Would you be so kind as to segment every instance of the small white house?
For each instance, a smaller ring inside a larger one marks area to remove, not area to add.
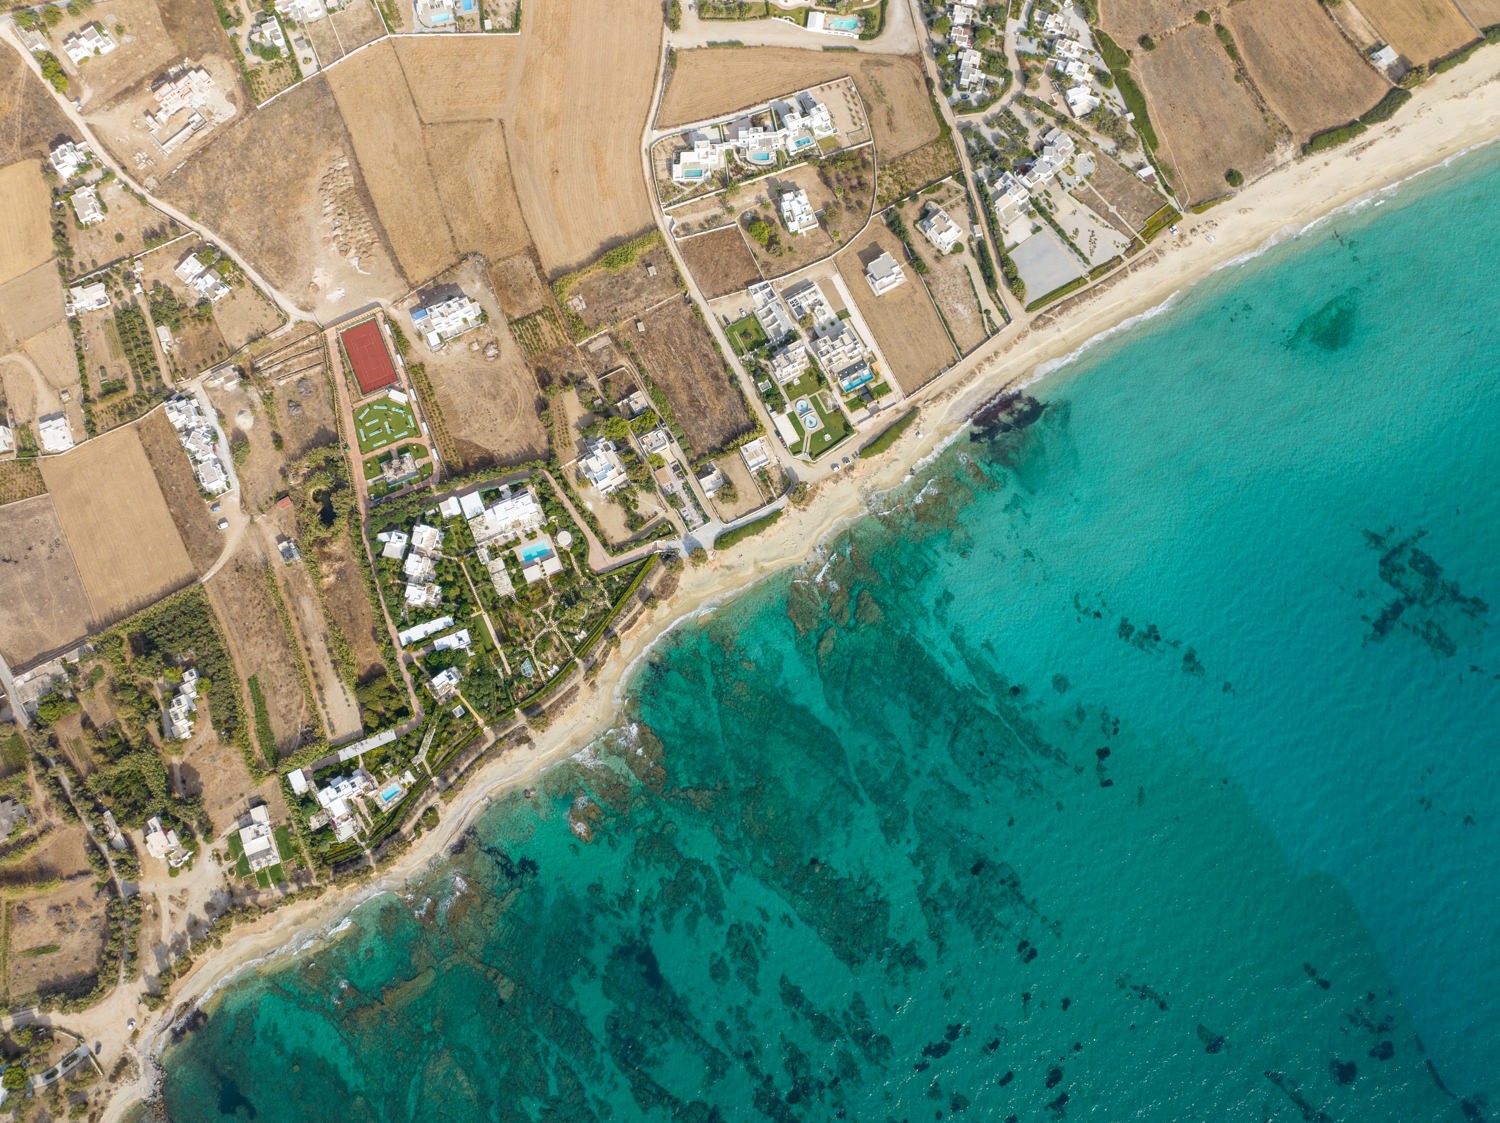
[[[779,205],[783,220],[789,232],[800,235],[818,228],[818,220],[805,190],[801,188],[783,190],[780,196]]]
[[[929,206],[925,214],[916,224],[918,229],[939,252],[945,254],[951,252],[954,246],[962,241],[962,230],[939,206]]]
[[[879,297],[904,283],[905,275],[899,263],[888,253],[883,253],[868,264],[865,269],[865,277],[873,292]]]
[[[448,341],[478,326],[483,322],[484,314],[482,307],[472,299],[461,295],[429,304],[413,310],[411,314],[413,325],[435,351]]]
[[[97,21],[93,21],[63,39],[63,49],[73,63],[77,65],[90,58],[110,53],[118,47],[110,33]]]
[[[80,226],[89,226],[103,221],[104,213],[95,186],[89,185],[78,189],[71,195],[71,202],[75,215]]]

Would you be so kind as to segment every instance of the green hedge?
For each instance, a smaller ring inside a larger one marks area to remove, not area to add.
[[[1075,291],[1088,283],[1088,278],[1080,276],[1027,304],[1026,311],[1030,312],[1038,310]]]
[[[868,458],[879,454],[890,448],[906,429],[917,419],[919,411],[915,408],[909,410],[861,448],[858,453],[859,458]]]
[[[779,509],[741,526],[725,532],[717,537],[714,543],[715,551],[727,549],[738,543],[767,529],[782,517],[784,511]]]
[[[1366,125],[1376,124],[1390,119],[1412,96],[1409,90],[1397,87],[1392,89],[1373,107],[1358,118],[1359,122]]]

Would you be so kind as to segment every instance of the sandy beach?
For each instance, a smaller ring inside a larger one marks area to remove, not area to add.
[[[982,400],[1005,386],[1026,382],[1102,334],[1150,311],[1216,269],[1243,258],[1329,214],[1462,152],[1500,136],[1500,52],[1483,49],[1461,67],[1426,82],[1393,121],[1373,128],[1355,144],[1279,168],[1201,216],[1184,216],[1176,235],[1164,234],[1132,270],[1027,327],[1012,326],[918,397],[923,416],[889,452],[872,461],[857,461],[841,474],[813,473],[813,496],[806,508],[789,510],[774,528],[697,567],[684,567],[676,594],[643,613],[592,686],[582,688],[531,746],[487,762],[466,780],[458,796],[442,812],[442,820],[372,882],[330,891],[320,899],[298,903],[227,934],[223,948],[203,955],[161,1011],[148,1013],[122,988],[95,1009],[58,1020],[102,1045],[98,1060],[107,1073],[123,1053],[141,1060],[139,1077],[118,1089],[104,1118],[116,1119],[154,1087],[158,1057],[175,1010],[211,994],[238,971],[307,943],[332,929],[359,900],[401,887],[434,864],[500,793],[531,783],[543,769],[577,752],[613,723],[631,668],[675,623],[719,604],[766,575],[799,562],[841,525],[865,512],[872,496],[899,485],[917,463],[948,441]],[[133,1033],[125,1026],[129,1017],[142,1020]]]

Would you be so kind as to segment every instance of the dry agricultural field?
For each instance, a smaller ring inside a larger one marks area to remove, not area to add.
[[[154,410],[137,427],[141,444],[151,465],[176,528],[186,549],[195,572],[204,572],[217,561],[223,547],[224,536],[216,529],[208,504],[204,501],[190,462],[164,410]]]
[[[240,679],[255,677],[265,700],[278,755],[285,756],[300,746],[306,735],[315,734],[319,727],[319,714],[307,705],[299,654],[286,632],[270,565],[282,565],[279,555],[269,562],[258,548],[258,535],[250,535],[231,561],[204,585],[217,617],[226,624],[224,631]],[[245,711],[253,715],[252,701],[245,697]]]
[[[929,295],[905,258],[905,252],[898,239],[887,230],[873,227],[836,258],[840,274],[862,318],[874,334],[874,342],[890,366],[883,374],[895,380],[907,394],[931,380],[939,371],[955,363],[956,353]],[[876,296],[864,277],[864,264],[884,251],[903,264],[906,282],[880,296]]]
[[[69,332],[62,325],[65,298],[61,280],[54,262],[49,258],[46,262],[0,286],[0,348],[11,349],[55,326],[61,327],[65,337]],[[65,376],[65,372],[48,370],[46,374],[49,383]],[[77,382],[77,373],[75,365],[67,382]],[[32,361],[43,362],[42,356],[32,353]],[[72,346],[70,341],[67,350],[71,365]]]
[[[46,652],[71,644],[89,632],[91,621],[88,597],[50,496],[42,496],[0,507],[0,606],[0,652],[15,670]]]
[[[107,625],[190,582],[195,572],[134,427],[124,427],[90,441],[61,456],[42,458],[42,472],[83,580],[96,627]]]
[[[41,165],[33,160],[24,160],[0,169],[0,198],[3,202],[6,219],[0,226],[0,283],[8,282],[50,261],[53,255],[49,217],[51,202],[50,190],[43,178]]]
[[[403,287],[354,155],[354,150],[326,80],[316,79],[302,84],[267,107],[246,114],[215,130],[217,136],[160,187],[162,196],[185,211],[197,211],[209,225],[241,250],[266,280],[303,309],[324,318],[370,300],[388,297]]]
[[[8,914],[5,983],[11,1001],[23,1001],[31,994],[64,992],[83,985],[97,972],[107,929],[103,921],[107,893],[96,885],[85,863],[84,869],[45,893],[5,903]],[[53,948],[57,950],[28,955],[27,950]]]
[[[679,52],[659,110],[656,126],[663,129],[724,115],[844,76],[852,76],[866,105],[880,164],[887,164],[937,138],[939,131],[919,61],[911,57],[777,48],[702,48]]]
[[[1224,175],[1232,168],[1252,177],[1277,144],[1277,134],[1246,85],[1236,81],[1234,64],[1211,28],[1192,23],[1163,39],[1154,51],[1136,51],[1133,69],[1137,70],[1161,144],[1156,156],[1172,169],[1174,184],[1184,201],[1193,203],[1218,196],[1228,190]]]
[[[657,238],[649,248],[641,250],[633,262],[617,270],[598,267],[567,283],[567,303],[572,307],[574,300],[582,300],[584,308],[571,308],[590,332],[621,321],[681,292],[675,267],[664,245]]]
[[[1207,6],[1200,0],[1099,0],[1100,25],[1121,47],[1134,52],[1138,61],[1143,52],[1137,48],[1137,41],[1143,34],[1160,38],[1165,32],[1191,22],[1196,11]]]
[[[1271,109],[1287,123],[1300,143],[1318,132],[1354,119],[1377,102],[1390,87],[1342,35],[1318,0],[1248,0],[1225,9],[1223,20],[1233,34],[1251,78]]]
[[[69,131],[68,122],[39,78],[28,69],[20,54],[7,44],[0,44],[0,167],[27,158],[45,159],[55,137]]]
[[[1450,0],[1358,0],[1356,6],[1388,43],[1411,62],[1419,64],[1442,58],[1458,50],[1478,37],[1474,29]]]
[[[643,316],[644,333],[629,332],[630,342],[639,355],[646,375],[666,395],[693,456],[702,456],[727,445],[756,427],[742,395],[708,331],[700,321],[693,306],[685,299],[666,302]]]
[[[1477,25],[1482,28],[1490,27],[1500,23],[1500,0],[1463,0],[1461,7],[1464,13]]]
[[[679,241],[678,247],[688,271],[707,299],[712,300],[746,288],[762,278],[737,224],[732,224],[716,231]]]

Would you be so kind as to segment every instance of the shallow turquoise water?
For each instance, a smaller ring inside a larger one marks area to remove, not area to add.
[[[1500,1022],[1499,645],[1488,605],[1500,597],[1500,277],[1500,165],[1481,154],[1198,287],[1179,307],[1096,349],[1047,388],[1043,418],[1025,431],[960,445],[802,571],[768,582],[665,642],[635,678],[630,715],[584,759],[552,771],[534,801],[512,798],[483,821],[465,851],[409,898],[371,901],[337,940],[235,986],[167,1058],[166,1106],[174,1119],[537,1119],[1432,1120],[1493,1118]],[[570,831],[569,808],[592,819],[592,845]]]

